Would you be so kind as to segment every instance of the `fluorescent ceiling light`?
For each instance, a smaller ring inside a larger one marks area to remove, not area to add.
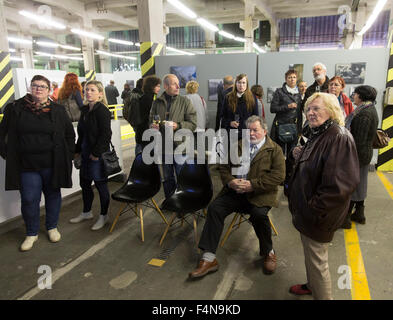
[[[54,27],[58,29],[66,29],[66,26],[62,24],[46,18],[45,16],[41,15],[37,15],[27,11],[23,10],[19,11],[19,14],[36,21],[40,23],[41,24],[45,24]]]
[[[183,54],[188,55],[194,55],[196,54],[180,50],[175,48],[169,47],[167,45],[166,49],[172,51]]]
[[[111,42],[119,44],[127,45],[131,46],[135,44],[134,43],[130,41],[128,41],[117,39],[109,38],[108,41]]]
[[[244,42],[245,44],[246,40],[246,39],[238,37],[235,37],[234,39],[235,41]]]
[[[15,43],[28,44],[32,44],[32,40],[23,39],[19,38],[12,37],[8,37],[8,41],[11,42]]]
[[[60,47],[64,49],[76,51],[81,51],[81,49],[79,48],[68,45],[61,45],[60,43]]]
[[[136,43],[133,45],[140,47],[140,43]]]
[[[374,9],[371,15],[364,26],[358,34],[360,36],[362,36],[372,25],[382,10],[387,1],[388,0],[379,0]]]
[[[23,59],[19,57],[10,56],[10,60],[13,61],[23,61]]]
[[[98,50],[95,51],[99,54],[100,54],[109,56],[114,57],[122,58],[132,60],[137,60],[137,58],[135,57],[126,56],[115,54],[109,52]]]
[[[195,19],[197,16],[193,11],[188,8],[183,4],[180,1],[176,0],[167,0],[172,6],[186,15],[190,18],[193,19]]]
[[[15,53],[16,51],[16,49],[10,48],[9,48],[8,52]]]
[[[71,31],[72,32],[76,34],[90,38],[96,39],[99,40],[103,40],[106,39],[102,36],[98,34],[90,32],[84,30],[72,28]]]
[[[197,21],[198,23],[214,32],[216,32],[220,30],[217,27],[206,20],[202,18],[198,18]]]
[[[59,47],[59,44],[53,42],[37,41],[36,40],[36,44],[43,47],[48,47],[55,48]]]
[[[223,36],[224,37],[231,39],[234,39],[235,37],[235,36],[229,33],[222,30],[218,32],[220,33],[219,34]]]
[[[66,60],[74,60],[83,61],[83,58],[78,57],[74,57],[63,55],[54,54],[43,52],[36,52],[34,53],[40,56],[45,56],[50,57]]]
[[[253,46],[259,53],[266,53],[266,51],[258,46],[254,41]]]

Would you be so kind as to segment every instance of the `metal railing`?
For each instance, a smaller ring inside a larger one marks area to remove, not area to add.
[[[108,105],[109,110],[114,113],[114,119],[117,120],[118,120],[117,111],[118,111],[123,109],[124,104],[115,104],[113,105]]]

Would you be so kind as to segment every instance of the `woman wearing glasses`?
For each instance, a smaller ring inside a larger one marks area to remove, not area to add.
[[[30,250],[37,239],[40,226],[40,208],[41,192],[44,192],[46,215],[46,228],[51,242],[58,242],[61,236],[57,229],[61,203],[61,195],[60,188],[72,188],[72,181],[71,174],[75,140],[75,133],[71,122],[63,106],[55,103],[48,98],[50,94],[50,81],[42,75],[35,75],[31,81],[31,92],[20,99],[6,106],[4,112],[4,117],[0,124],[0,154],[6,161],[6,167],[5,190],[19,190],[21,197],[21,209],[26,228],[26,238],[20,248],[21,252]]]
[[[331,78],[328,83],[328,92],[335,95],[337,98],[339,102],[342,111],[345,119],[353,110],[354,110],[354,108],[351,101],[348,96],[347,97],[343,91],[345,87],[345,82],[343,78],[338,76],[334,76],[336,77]]]

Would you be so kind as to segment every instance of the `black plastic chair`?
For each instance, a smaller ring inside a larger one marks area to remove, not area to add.
[[[193,218],[193,222],[196,244],[197,242],[197,218],[206,215],[206,211],[205,209],[211,200],[213,195],[213,187],[207,164],[197,164],[196,159],[191,163],[185,162],[179,174],[177,181],[177,187],[174,193],[169,198],[165,199],[161,206],[162,210],[172,211],[173,213],[161,238],[160,245],[162,244],[171,226],[179,222],[188,221],[184,218],[189,214],[192,214]],[[204,215],[198,214],[199,210],[203,210]],[[173,222],[177,216],[179,218],[177,222]]]
[[[155,209],[160,215],[164,222],[168,225],[168,223],[165,217],[155,201],[154,201],[153,196],[157,194],[161,186],[161,178],[158,165],[154,163],[150,164],[144,164],[142,157],[142,153],[139,153],[135,158],[127,181],[121,188],[112,194],[112,199],[117,201],[124,202],[124,204],[118,212],[110,230],[112,232],[120,216],[124,213],[131,210],[134,211],[135,215],[140,218],[141,226],[141,235],[142,241],[144,241],[143,212],[141,206],[139,209],[139,217],[138,214],[138,204]],[[150,199],[153,205],[146,202]]]

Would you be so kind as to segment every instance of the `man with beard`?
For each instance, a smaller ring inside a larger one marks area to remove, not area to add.
[[[305,104],[308,98],[316,92],[328,92],[328,85],[329,79],[326,74],[327,74],[327,69],[325,65],[320,62],[316,62],[313,66],[312,70],[314,79],[315,79],[314,83],[308,87],[304,95],[304,97],[301,103],[300,108],[298,111],[298,132],[302,133],[303,116],[302,116]]]

